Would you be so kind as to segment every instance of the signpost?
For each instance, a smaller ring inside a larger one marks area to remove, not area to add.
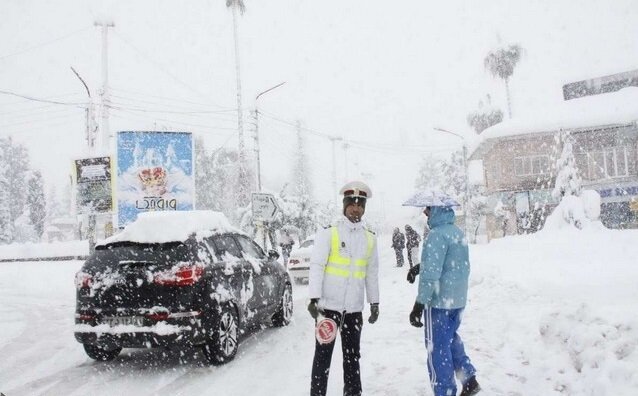
[[[259,227],[259,223],[261,223],[263,238],[263,247],[266,251],[266,233],[269,232],[268,227],[269,222],[273,221],[279,210],[278,206],[273,195],[265,193],[252,193],[252,204],[253,220]],[[271,237],[271,243],[275,244]]]
[[[252,203],[253,219],[256,221],[268,222],[272,221],[279,210],[274,197],[272,194],[262,193],[252,193]]]

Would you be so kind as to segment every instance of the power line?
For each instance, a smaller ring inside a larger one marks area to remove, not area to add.
[[[205,103],[199,102],[183,99],[179,99],[172,97],[168,97],[148,94],[129,90],[120,88],[109,87],[114,91],[126,93],[141,96],[145,98],[149,97],[158,99],[162,99],[174,102],[178,102],[190,104],[197,105],[205,107],[210,107],[211,103]],[[238,109],[228,107],[226,110],[220,110],[220,112],[224,111],[229,112],[236,112]],[[153,103],[157,104],[157,102],[147,102],[149,103]]]
[[[28,100],[39,102],[55,104],[61,105],[81,107],[85,107],[89,104],[85,102],[64,102],[56,101],[33,97],[9,91],[0,90],[0,94],[9,95],[19,97]]]
[[[0,61],[9,57],[18,55],[34,50],[65,39],[79,33],[87,30],[91,28],[90,26],[69,33],[47,41],[26,48],[12,53],[0,56]]]
[[[219,127],[217,126],[198,124],[191,123],[178,121],[170,119],[151,117],[130,112],[126,110],[119,108],[111,108],[117,112],[122,112],[128,114],[132,117],[137,117],[138,119],[132,119],[133,121],[137,121],[148,122],[148,120],[155,121],[162,121],[171,124],[176,124],[185,126],[190,127],[196,127],[204,129],[215,130],[223,130],[236,131],[236,128]],[[131,120],[131,119],[125,117],[121,115],[118,117]]]
[[[59,119],[63,118],[76,117],[79,115],[77,114],[62,114],[64,115],[52,116],[47,117],[44,119],[32,119],[25,121],[9,124],[0,125],[0,128],[12,127],[12,126],[38,123],[43,121],[45,122],[51,120]]]
[[[138,107],[134,107],[129,105],[124,104],[122,105],[108,105],[108,107],[113,109],[120,108],[124,108],[127,110],[139,112],[150,113],[164,113],[171,114],[190,115],[194,115],[215,114],[219,114],[219,111],[179,111],[163,109],[151,109]],[[225,121],[235,121],[230,119],[216,118]]]
[[[124,43],[130,47],[145,59],[153,64],[161,71],[183,86],[203,97],[206,98],[206,95],[190,85],[184,82],[172,73],[165,68],[161,63],[153,59],[144,52],[139,49],[118,32],[114,31],[115,36]],[[210,103],[215,106],[223,109],[227,109],[229,107],[222,106],[212,102]]]

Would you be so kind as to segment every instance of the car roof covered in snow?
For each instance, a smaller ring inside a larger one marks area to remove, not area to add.
[[[203,210],[195,210],[193,211],[160,211],[140,213],[135,221],[125,227],[123,231],[102,241],[98,245],[103,246],[119,242],[152,243],[162,243],[184,241],[194,234],[204,236],[223,233],[244,233],[232,226],[224,214],[219,212]]]

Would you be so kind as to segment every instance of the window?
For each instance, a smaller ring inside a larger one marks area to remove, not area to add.
[[[214,245],[215,247],[216,255],[221,258],[227,253],[235,257],[241,258],[241,252],[234,238],[230,235],[222,235],[213,238]]]
[[[248,238],[244,236],[239,235],[237,238],[242,250],[246,255],[259,259],[263,259],[265,256],[262,249],[255,242]]]
[[[549,173],[549,157],[546,155],[535,155],[533,156],[528,156],[516,157],[514,160],[514,165],[515,175],[520,176],[541,175]]]
[[[303,242],[300,246],[300,248],[305,248],[310,247],[314,245],[314,240],[310,239]]]
[[[628,175],[627,156],[627,147],[615,147],[613,148],[608,148],[598,151],[586,152],[578,155],[578,160],[584,162],[583,159],[586,159],[586,165],[579,166],[579,170],[581,170],[583,178],[590,180],[596,180],[619,177],[623,177]]]

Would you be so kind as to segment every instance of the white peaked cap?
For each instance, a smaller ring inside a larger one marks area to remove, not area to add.
[[[369,186],[364,183],[360,181],[352,181],[347,183],[340,189],[339,194],[345,195],[343,197],[363,198],[368,199],[372,197],[372,192]]]

